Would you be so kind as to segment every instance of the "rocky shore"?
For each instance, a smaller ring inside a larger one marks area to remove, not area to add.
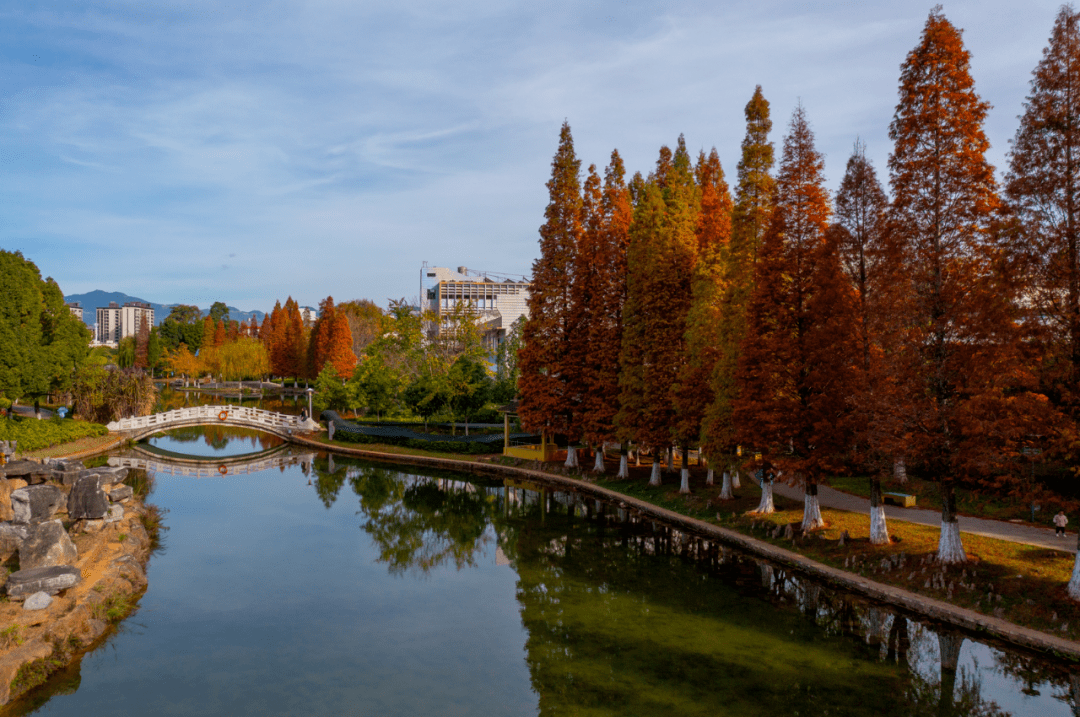
[[[0,467],[0,632],[0,706],[43,682],[49,675],[69,663],[105,634],[109,626],[127,614],[146,587],[145,567],[153,544],[143,522],[148,510],[125,482],[129,470],[121,468],[88,468],[71,460],[45,462],[19,461]]]

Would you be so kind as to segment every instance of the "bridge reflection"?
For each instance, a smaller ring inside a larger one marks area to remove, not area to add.
[[[109,466],[146,470],[159,475],[170,475],[199,478],[219,477],[225,475],[243,475],[276,468],[299,466],[305,469],[312,464],[316,456],[314,452],[295,453],[285,448],[279,448],[253,455],[238,456],[216,459],[199,458],[185,459],[159,456],[136,448],[133,453],[121,456],[109,456],[108,461]]]

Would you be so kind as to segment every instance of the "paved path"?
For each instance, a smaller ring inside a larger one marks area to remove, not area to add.
[[[1021,524],[963,516],[958,517],[960,528],[962,532],[1064,551],[1076,554],[1077,537],[1074,531],[1061,538],[1056,537],[1054,530]],[[818,494],[820,506],[869,515],[870,507],[869,499],[841,492],[827,486],[820,486]],[[941,523],[941,511],[886,505],[885,510],[887,519],[904,521],[938,527]],[[776,482],[773,493],[801,502],[805,494],[802,488]]]

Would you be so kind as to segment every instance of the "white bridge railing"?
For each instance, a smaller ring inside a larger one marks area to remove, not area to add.
[[[164,458],[159,460],[126,456],[113,456],[108,459],[109,466],[142,469],[160,475],[171,475],[201,478],[248,474],[283,466],[291,466],[312,463],[315,457],[314,452],[296,455],[285,454],[271,456],[249,462],[195,465],[170,462]]]
[[[124,418],[106,425],[110,432],[138,432],[163,430],[175,425],[189,425],[193,423],[205,423],[237,424],[257,428],[262,428],[274,433],[290,433],[294,431],[305,431],[318,430],[318,424],[310,418],[304,419],[295,415],[282,414],[257,408],[240,406],[219,405],[188,407],[140,417]]]

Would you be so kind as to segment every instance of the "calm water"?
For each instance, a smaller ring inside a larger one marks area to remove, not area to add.
[[[151,558],[148,589],[137,610],[107,642],[14,711],[49,715],[714,715],[1072,715],[1070,679],[1066,666],[993,647],[801,580],[798,576],[569,494],[474,482],[455,474],[431,474],[322,456],[254,473],[201,478],[158,473],[151,501],[168,510],[164,551]],[[201,442],[234,455],[252,449],[250,435]],[[160,449],[181,453],[198,443],[184,436],[155,442]]]

